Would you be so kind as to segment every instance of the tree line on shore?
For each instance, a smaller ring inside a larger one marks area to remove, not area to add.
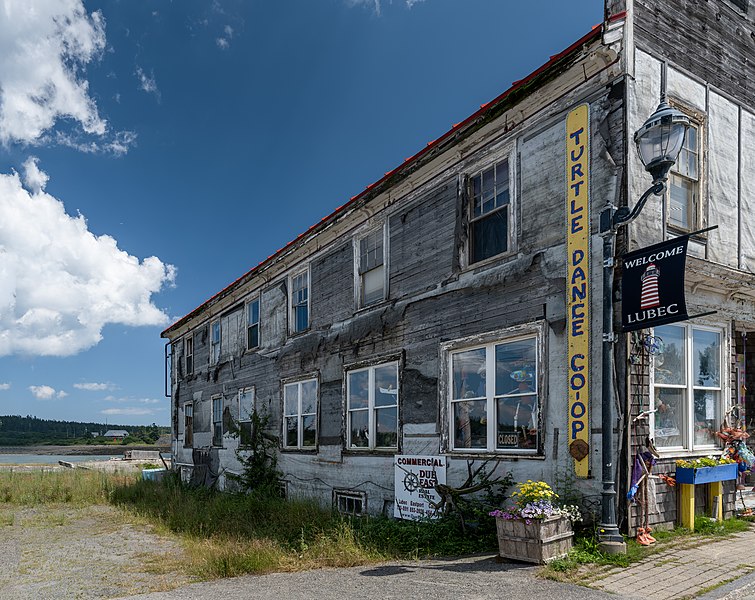
[[[33,416],[4,415],[0,417],[0,446],[64,445],[95,444],[154,444],[162,434],[170,434],[170,428],[153,423],[149,425],[129,425],[107,424],[91,422],[65,421],[42,419]],[[113,440],[102,436],[109,430],[123,430],[129,433],[125,439]]]

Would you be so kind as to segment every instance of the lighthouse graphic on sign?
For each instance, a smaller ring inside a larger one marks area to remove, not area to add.
[[[640,308],[645,309],[652,308],[660,305],[659,291],[658,286],[660,271],[654,263],[650,263],[641,277],[641,297]]]

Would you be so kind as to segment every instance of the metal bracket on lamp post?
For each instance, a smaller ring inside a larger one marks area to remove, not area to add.
[[[602,470],[601,519],[598,536],[600,549],[604,552],[614,554],[626,552],[626,543],[618,528],[616,513],[616,495],[614,454],[613,450],[614,404],[613,375],[613,345],[618,338],[614,332],[613,312],[614,243],[617,230],[635,220],[641,213],[650,195],[661,195],[665,188],[665,178],[656,180],[650,188],[646,190],[631,210],[627,207],[616,208],[610,204],[600,215],[600,232],[603,238],[603,335],[602,358],[602,435]]]

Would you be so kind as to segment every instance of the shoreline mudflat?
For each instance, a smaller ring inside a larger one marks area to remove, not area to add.
[[[46,455],[105,455],[122,456],[126,450],[147,450],[168,452],[168,449],[156,446],[142,445],[130,445],[126,446],[118,445],[72,445],[68,446],[56,445],[36,445],[34,446],[0,446],[0,454],[23,454]]]

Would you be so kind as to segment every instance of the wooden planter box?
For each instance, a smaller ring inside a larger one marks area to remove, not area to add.
[[[738,465],[735,463],[727,464],[710,467],[688,468],[676,467],[676,483],[697,485],[719,481],[733,480],[737,479],[738,471]]]
[[[496,521],[500,556],[521,561],[542,564],[554,559],[566,556],[573,545],[573,533],[570,520],[565,517],[558,516],[540,520],[533,520],[529,524],[522,520],[508,520],[498,517]]]

